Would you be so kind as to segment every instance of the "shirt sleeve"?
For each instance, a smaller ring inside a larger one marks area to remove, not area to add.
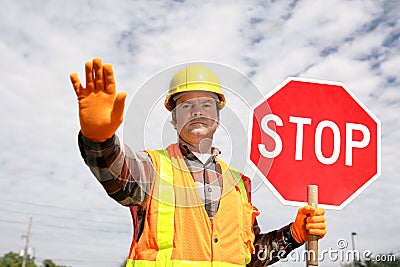
[[[270,265],[282,259],[286,258],[291,251],[301,246],[302,244],[297,243],[294,239],[291,232],[291,224],[285,226],[278,230],[275,230],[268,233],[260,234],[256,234],[255,239],[254,245],[255,249],[255,253],[252,255],[252,259],[249,265],[252,267],[257,267]]]
[[[78,138],[78,142],[81,155],[84,161],[94,175],[101,184],[109,196],[118,202],[122,205],[127,206],[137,205],[144,206],[145,204],[147,193],[150,189],[154,171],[152,162],[148,154],[144,151],[136,152],[132,152],[127,146],[121,147],[118,137],[115,135],[111,138],[103,142],[94,142],[84,137],[80,131]]]

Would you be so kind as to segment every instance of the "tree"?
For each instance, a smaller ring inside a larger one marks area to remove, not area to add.
[[[23,257],[21,256],[17,253],[11,252],[7,252],[4,256],[0,257],[0,267],[22,267]],[[67,267],[63,265],[56,265],[53,261],[49,259],[45,259],[40,267]],[[34,262],[34,257],[30,258],[28,254],[28,259],[26,265],[26,267],[38,267]]]
[[[11,252],[7,252],[3,257],[0,257],[0,267],[21,267],[22,265],[23,259],[22,255],[21,257],[18,253]],[[28,259],[26,265],[26,267],[37,267],[37,266],[34,262],[34,258],[31,259],[28,254]]]
[[[56,265],[53,261],[49,259],[45,259],[42,263],[42,267],[67,267],[63,265]]]

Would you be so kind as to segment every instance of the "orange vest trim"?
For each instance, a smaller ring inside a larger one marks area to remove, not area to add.
[[[222,192],[219,207],[214,220],[210,220],[201,200],[192,176],[176,143],[169,146],[167,150],[147,151],[152,161],[155,173],[151,190],[148,198],[143,232],[138,242],[133,240],[127,266],[131,267],[136,266],[142,267],[163,266],[219,266],[223,267],[244,266],[250,262],[254,239],[253,226],[255,214],[253,207],[249,202],[248,196],[240,173],[218,159],[222,172]]]
[[[136,260],[128,259],[127,262],[126,267],[239,267],[244,265],[231,264],[231,263],[213,261],[213,262],[188,261],[184,260],[170,260],[166,262],[162,262],[142,260]]]

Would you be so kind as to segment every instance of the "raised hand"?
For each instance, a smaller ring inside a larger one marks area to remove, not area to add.
[[[123,120],[123,115],[126,92],[121,92],[116,95],[116,88],[112,66],[111,64],[102,64],[101,58],[95,58],[91,61],[87,61],[85,64],[86,88],[83,87],[77,73],[71,73],[70,78],[74,89],[78,98],[79,106],[79,114],[81,129],[83,136],[93,141],[102,142],[112,137]]]

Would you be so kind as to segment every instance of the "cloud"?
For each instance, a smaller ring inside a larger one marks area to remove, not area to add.
[[[69,72],[78,72],[80,77],[84,77],[83,63],[96,55],[113,64],[119,89],[128,91],[128,102],[134,98],[138,88],[152,75],[171,66],[189,61],[209,61],[228,65],[249,76],[263,93],[267,93],[289,76],[293,76],[342,81],[382,120],[382,176],[342,211],[328,211],[328,236],[321,242],[325,247],[334,246],[339,237],[347,237],[351,231],[357,231],[357,246],[378,252],[399,251],[398,241],[399,237],[395,227],[398,220],[398,164],[400,136],[398,118],[399,108],[399,20],[400,8],[396,1],[240,1],[234,4],[227,1],[85,1],[60,2],[39,0],[34,2],[5,0],[0,18],[2,60],[0,64],[0,105],[2,132],[0,140],[2,151],[0,155],[0,222],[2,239],[0,255],[10,250],[18,251],[22,247],[21,234],[26,233],[29,215],[33,215],[32,246],[38,259],[52,258],[61,264],[72,266],[118,266],[127,255],[131,239],[131,220],[128,210],[110,200],[84,164],[79,154],[76,135],[79,130],[77,102],[68,78]],[[282,206],[261,181],[254,178],[258,189],[254,193],[253,200],[263,213],[258,219],[265,232],[294,220],[297,208]],[[242,116],[243,112],[237,111],[234,116]],[[381,228],[375,230],[377,219]]]

